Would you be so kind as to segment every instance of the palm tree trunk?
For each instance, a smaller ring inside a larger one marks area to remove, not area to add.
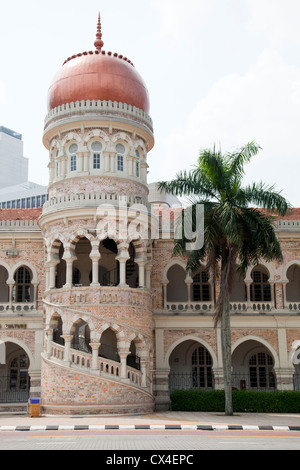
[[[232,388],[231,365],[231,336],[230,315],[230,311],[229,296],[226,297],[223,308],[223,312],[221,322],[221,339],[223,362],[224,388],[225,394],[225,416],[233,416],[232,395]]]

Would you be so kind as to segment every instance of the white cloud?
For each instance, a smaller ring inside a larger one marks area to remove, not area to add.
[[[265,35],[271,44],[278,46],[285,44],[291,43],[300,45],[300,31],[299,27],[300,5],[299,0],[248,0],[248,7],[250,11],[250,19],[248,23],[249,30],[253,32]]]
[[[176,51],[180,47],[192,43],[195,36],[202,26],[208,19],[215,9],[220,0],[185,0],[184,5],[181,0],[153,0],[153,6],[158,12],[160,23],[158,34],[163,41],[164,46],[169,47]]]
[[[160,179],[171,179],[177,171],[190,168],[195,164],[200,148],[211,147],[215,142],[218,147],[220,142],[223,151],[230,151],[241,145],[255,139],[264,149],[248,167],[247,180],[262,180],[270,184],[275,184],[276,188],[282,190],[292,203],[300,206],[300,195],[298,195],[298,174],[297,169],[300,159],[300,152],[297,140],[299,131],[300,115],[300,67],[287,65],[274,49],[265,49],[256,62],[245,75],[237,74],[228,75],[218,80],[204,99],[196,103],[185,122],[171,133],[164,141],[165,154],[164,163],[160,168]]]

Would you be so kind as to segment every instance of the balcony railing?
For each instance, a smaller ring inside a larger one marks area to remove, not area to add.
[[[198,302],[194,301],[190,302],[187,301],[183,302],[175,302],[167,301],[165,304],[165,310],[175,314],[183,313],[190,314],[213,314],[215,309],[215,303],[212,301]],[[255,302],[237,301],[235,302],[230,302],[230,309],[232,313],[241,313],[239,314],[248,313],[255,313],[259,314],[268,313],[274,310],[274,302]],[[300,311],[300,303],[289,303],[288,309],[291,311]]]
[[[17,312],[15,313],[22,312],[30,312],[36,310],[36,302],[13,303],[5,302],[1,302],[0,305],[0,313],[7,312]]]
[[[69,362],[74,366],[82,368],[86,371],[88,370],[95,374],[102,376],[106,374],[112,376],[118,380],[121,380],[121,364],[117,361],[107,357],[98,356],[97,361],[97,370],[92,372],[92,354],[71,348],[70,351]],[[130,363],[127,363],[126,370],[126,379],[129,379],[130,383],[134,384],[141,387],[142,385],[142,373],[137,367],[133,367]],[[66,365],[65,347],[52,341],[51,343],[51,352],[50,357],[59,361],[63,361]],[[100,355],[101,351],[99,351]]]
[[[52,289],[46,293],[44,301],[45,303],[56,304],[62,306],[67,305],[100,304],[106,305],[109,304],[142,306],[145,302],[145,296],[148,296],[148,300],[150,301],[150,293],[148,294],[146,290],[120,286],[101,286],[97,287],[89,286],[75,286],[71,288]]]

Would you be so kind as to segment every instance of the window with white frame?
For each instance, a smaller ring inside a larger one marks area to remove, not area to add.
[[[196,301],[209,301],[210,299],[210,291],[209,278],[209,274],[207,271],[203,270],[193,276],[193,300]]]
[[[258,268],[252,271],[251,275],[253,282],[250,287],[250,300],[256,302],[271,302],[271,287],[269,283],[269,277],[265,271],[261,268]]]
[[[249,361],[250,385],[251,389],[266,389],[275,388],[275,376],[273,370],[273,360],[272,356],[264,352],[259,352],[251,357]]]
[[[70,172],[77,171],[77,157],[76,153],[78,150],[78,145],[76,144],[71,144],[70,149],[69,147],[70,159]]]
[[[116,148],[117,154],[117,171],[122,172],[124,171],[124,157],[126,149],[125,149],[124,145],[120,144],[117,144]]]
[[[93,154],[93,169],[101,169],[101,158],[102,146],[101,142],[97,141],[96,141],[92,143],[91,147]]]
[[[213,388],[212,362],[212,358],[209,352],[204,347],[200,346],[193,351],[192,358],[192,388]]]
[[[14,276],[15,284],[13,287],[13,302],[30,302],[31,296],[31,276],[30,271],[26,267],[22,266],[17,271]]]

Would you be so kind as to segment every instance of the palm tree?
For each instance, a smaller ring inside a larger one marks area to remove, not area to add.
[[[249,266],[258,264],[260,259],[282,261],[282,252],[274,230],[273,222],[276,215],[286,215],[289,205],[280,192],[276,192],[273,186],[269,187],[262,183],[255,183],[242,187],[245,165],[262,149],[254,141],[243,146],[233,153],[222,154],[221,150],[207,149],[200,152],[198,163],[190,172],[183,171],[176,175],[175,179],[169,182],[159,182],[159,189],[180,196],[188,196],[190,200],[189,208],[193,215],[191,219],[192,229],[195,234],[199,229],[199,222],[196,218],[196,208],[199,203],[204,205],[203,246],[187,253],[187,238],[182,234],[189,218],[181,218],[180,235],[175,241],[174,255],[188,254],[187,271],[191,273],[196,272],[202,262],[206,261],[214,282],[218,275],[220,282],[220,292],[217,298],[214,319],[214,327],[220,324],[221,330],[225,399],[225,415],[232,415],[231,346],[230,307],[230,293],[232,288],[233,278],[236,271],[244,274]]]

